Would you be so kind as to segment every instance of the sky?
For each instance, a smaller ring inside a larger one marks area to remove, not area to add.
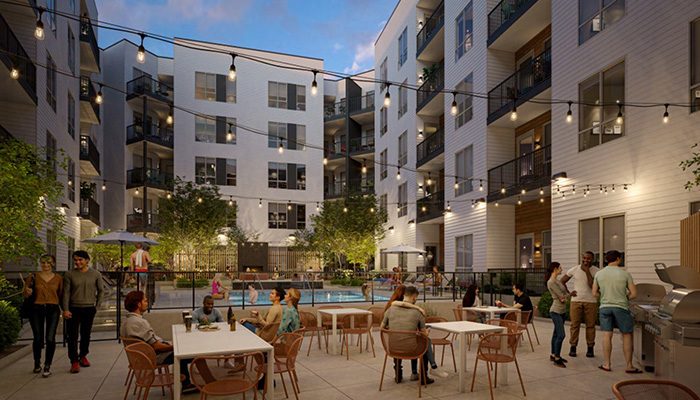
[[[373,44],[398,0],[96,0],[99,20],[172,37],[181,37],[213,42],[320,58],[324,59],[325,70],[347,73],[361,72],[373,68]],[[100,28],[99,35],[99,45],[104,48],[125,37],[136,43],[141,39],[137,36]],[[145,45],[148,50],[162,56],[172,56],[172,45],[147,39]]]

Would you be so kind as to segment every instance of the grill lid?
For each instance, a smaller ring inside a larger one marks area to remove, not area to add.
[[[675,323],[700,323],[700,289],[674,289],[667,294],[662,301],[659,308],[659,314],[670,318]]]
[[[637,291],[637,295],[635,299],[630,302],[633,304],[659,304],[666,295],[666,290],[664,286],[659,284],[641,283],[636,285]]]
[[[679,265],[667,267],[664,263],[655,263],[654,266],[659,279],[663,282],[672,285],[674,289],[681,288],[700,289],[700,275],[692,269],[688,267],[684,267]]]

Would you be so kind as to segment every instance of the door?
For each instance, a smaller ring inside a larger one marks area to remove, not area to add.
[[[527,234],[517,235],[516,242],[518,246],[516,254],[517,257],[516,262],[517,268],[529,269],[533,267],[534,238],[532,233]]]
[[[520,177],[525,176],[532,175],[534,166],[531,154],[535,150],[534,129],[517,137],[517,154],[519,158],[519,164],[518,169]]]
[[[518,75],[517,73],[518,85],[518,94],[525,92],[532,87],[534,82],[533,77],[533,69],[532,67],[533,53],[532,49],[530,52],[521,58],[517,61]]]
[[[425,264],[429,271],[436,265],[440,265],[440,262],[438,252],[438,246],[434,244],[425,244],[424,249],[426,252],[424,256],[425,260]]]
[[[551,237],[551,231],[543,231],[542,234],[541,252],[542,254],[542,268],[548,268],[552,261]]]

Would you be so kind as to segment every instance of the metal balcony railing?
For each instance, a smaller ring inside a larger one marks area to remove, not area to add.
[[[551,146],[548,145],[493,168],[488,171],[488,197],[489,201],[511,196],[520,193],[521,190],[531,190],[543,187],[549,186],[551,182]]]
[[[527,9],[538,0],[502,0],[488,15],[488,39],[490,43],[499,35],[504,31],[506,27],[513,23],[516,19],[522,15],[523,11]]]
[[[341,117],[345,115],[346,111],[346,99],[341,99],[340,101],[333,103],[328,104],[324,106],[324,120],[329,120]]]
[[[157,212],[149,212],[147,213],[136,213],[127,215],[127,230],[134,232],[157,232],[159,229],[159,217]]]
[[[337,181],[324,185],[324,198],[336,198],[351,194],[369,194],[374,193],[374,180],[367,178],[359,178],[347,180]]]
[[[371,91],[366,94],[362,96],[358,97],[353,97],[349,99],[349,110],[350,114],[358,112],[368,111],[374,108],[374,103],[375,99],[374,95],[374,91]]]
[[[444,191],[440,191],[436,192],[417,200],[416,205],[416,222],[422,222],[427,221],[442,216],[444,209]]]
[[[145,134],[144,136],[143,127],[141,124],[132,124],[127,127],[127,144],[129,144],[144,140],[171,148],[173,148],[174,134],[172,128],[159,126],[155,124],[147,125]]]
[[[87,17],[81,17],[80,22],[80,40],[89,43],[98,68],[100,65],[100,52],[96,36],[91,23],[90,19]]]
[[[431,134],[416,146],[417,159],[416,166],[419,167],[444,152],[444,129],[439,129],[439,130]]]
[[[496,118],[512,108],[514,101],[524,101],[532,97],[542,89],[548,87],[551,80],[551,49],[546,49],[499,84],[488,93],[488,106],[489,120]]]
[[[434,98],[444,87],[444,62],[440,62],[435,71],[429,76],[424,78],[424,83],[417,89],[417,104],[416,111],[418,112]]]
[[[350,139],[350,153],[356,153],[373,152],[375,148],[374,136],[365,136],[363,137],[359,137]]]
[[[444,2],[441,2],[431,16],[427,18],[422,28],[418,33],[416,39],[417,47],[416,54],[417,58],[444,25]]]
[[[93,198],[89,198],[85,199],[81,198],[80,201],[79,216],[84,219],[87,219],[91,221],[96,225],[100,225],[100,206]]]
[[[173,88],[164,83],[147,76],[142,76],[127,82],[127,98],[128,98],[138,95],[146,95],[158,100],[171,103],[173,100]]]
[[[0,59],[6,66],[9,69],[15,68],[18,72],[17,80],[27,93],[35,104],[37,103],[36,86],[36,78],[37,74],[36,67],[5,19],[0,14]]]
[[[100,119],[100,105],[95,101],[97,92],[96,91],[90,77],[86,76],[81,76],[80,81],[80,100],[83,101],[89,102],[98,120]]]
[[[80,135],[80,160],[86,160],[90,162],[98,173],[100,172],[100,154],[90,136],[84,135]]]
[[[173,174],[164,172],[158,169],[146,168],[147,169],[139,168],[135,168],[127,171],[127,187],[145,186],[163,189],[164,190],[172,190],[174,185],[174,179]]]

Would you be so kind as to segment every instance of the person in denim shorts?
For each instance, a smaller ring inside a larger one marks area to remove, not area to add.
[[[611,358],[613,330],[616,326],[623,336],[623,350],[626,362],[626,373],[642,373],[639,369],[635,368],[632,363],[633,345],[633,333],[634,321],[629,308],[629,301],[637,296],[636,288],[631,275],[620,266],[622,258],[620,251],[612,250],[604,254],[607,267],[595,274],[592,290],[594,296],[600,295],[600,305],[599,312],[600,326],[603,333],[604,363],[598,367],[605,371],[611,371]]]

